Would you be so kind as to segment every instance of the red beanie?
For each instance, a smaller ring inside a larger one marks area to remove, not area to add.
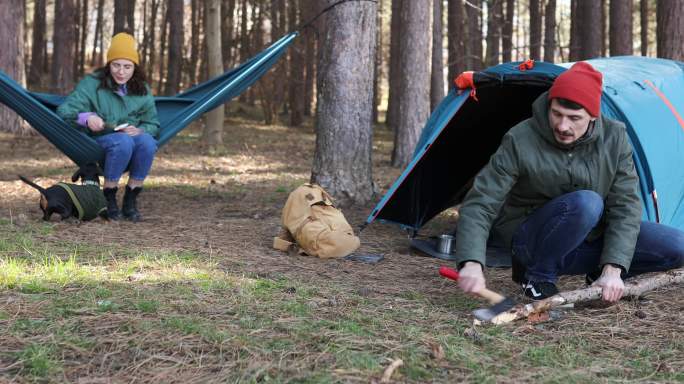
[[[578,62],[557,77],[549,91],[548,97],[550,101],[555,98],[561,98],[569,100],[582,106],[592,117],[598,117],[600,113],[600,106],[602,90],[602,76],[601,72],[597,71],[587,62]]]

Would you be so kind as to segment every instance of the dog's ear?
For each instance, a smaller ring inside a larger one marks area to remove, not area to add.
[[[71,179],[74,183],[78,181],[81,176],[82,178],[83,174],[80,167],[78,168],[72,176]]]
[[[104,175],[103,171],[99,165],[98,164],[94,164],[96,176],[100,176],[104,177]]]

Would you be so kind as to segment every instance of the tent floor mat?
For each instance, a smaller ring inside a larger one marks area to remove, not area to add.
[[[455,256],[452,254],[448,254],[442,253],[437,250],[437,239],[419,239],[415,238],[410,241],[411,247],[423,253],[433,257],[445,260],[455,260]],[[486,263],[487,267],[500,267],[502,268],[511,267],[511,256],[510,252],[502,248],[488,247],[486,255]]]

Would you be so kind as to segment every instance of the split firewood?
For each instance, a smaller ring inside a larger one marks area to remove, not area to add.
[[[602,288],[597,286],[592,286],[588,288],[559,293],[546,299],[526,304],[519,304],[507,311],[502,313],[491,319],[491,322],[495,324],[503,324],[527,317],[534,314],[545,312],[553,308],[568,304],[583,302],[600,299],[602,295]],[[644,293],[666,285],[684,282],[684,268],[681,268],[655,274],[645,275],[625,284],[624,296],[639,296]]]

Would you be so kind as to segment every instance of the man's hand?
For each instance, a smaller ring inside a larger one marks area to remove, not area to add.
[[[606,263],[603,268],[601,277],[592,284],[602,287],[602,299],[609,302],[618,302],[623,295],[625,287],[624,283],[620,276],[622,270],[618,267]]]
[[[117,132],[123,132],[131,136],[136,136],[144,132],[143,131],[143,130],[132,125],[130,125],[125,128],[124,128]]]
[[[477,262],[467,261],[459,271],[459,275],[458,284],[460,289],[467,293],[472,293],[474,294],[479,292],[485,288],[485,280],[481,264]]]
[[[96,115],[90,115],[86,121],[87,122],[87,126],[91,131],[95,132],[99,132],[103,130],[105,126],[103,119]]]

